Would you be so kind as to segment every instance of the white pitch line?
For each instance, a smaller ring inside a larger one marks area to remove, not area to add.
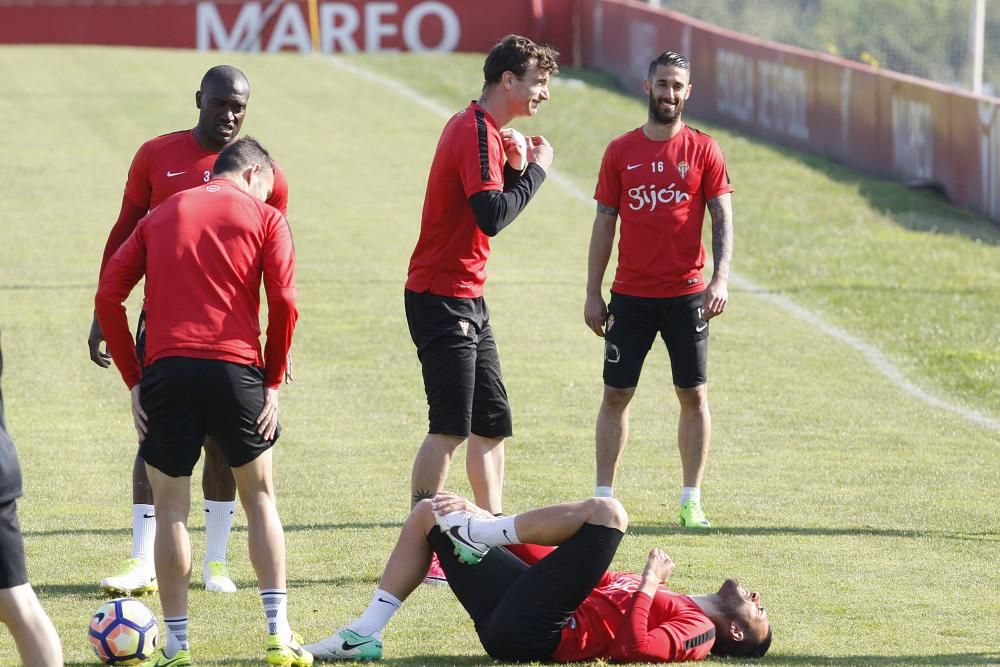
[[[760,287],[732,271],[729,277],[733,285],[771,303],[840,342],[857,351],[891,382],[907,394],[930,405],[956,414],[972,422],[993,430],[1000,430],[1000,421],[975,410],[951,403],[922,389],[911,382],[888,359],[881,351],[838,326],[834,325],[782,295]],[[325,58],[330,64],[359,78],[390,88],[397,94],[401,94],[422,107],[441,117],[450,118],[455,112],[426,97],[417,91],[396,80],[346,62],[334,55]],[[590,205],[593,201],[574,181],[550,167],[547,177],[555,182],[574,199],[585,205]]]

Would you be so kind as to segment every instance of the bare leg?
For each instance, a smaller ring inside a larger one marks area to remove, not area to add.
[[[674,387],[680,403],[680,413],[678,425],[678,441],[683,473],[683,486],[700,487],[707,458],[711,434],[711,418],[708,405],[707,385],[703,384],[693,388],[685,389]]]
[[[419,500],[432,497],[443,488],[454,453],[465,438],[439,434],[428,434],[421,445],[414,462],[411,474],[411,505],[416,504]]]
[[[153,494],[149,479],[146,472],[145,463],[139,454],[137,449],[133,467],[132,480],[132,504],[153,505]]]
[[[216,442],[211,437],[206,437],[204,444],[205,457],[202,481],[202,488],[205,499],[211,501],[230,502],[236,499],[236,485],[233,474],[225,459],[221,450]]]
[[[154,548],[154,558],[162,609],[165,617],[187,616],[187,595],[191,572],[191,550],[187,524],[190,507],[190,477],[171,477],[147,464],[146,471],[153,489],[157,524]]]
[[[27,667],[61,667],[63,663],[63,655],[60,640],[51,621],[40,604],[30,584],[25,584],[0,590],[0,622],[4,623],[11,632],[20,655],[21,663]]]
[[[629,419],[628,406],[636,388],[619,389],[605,385],[603,397],[596,423],[596,461],[597,467],[596,482],[598,486],[613,486],[619,460],[627,440]]]
[[[519,541],[525,543],[553,546],[561,544],[577,533],[585,523],[609,527],[625,532],[628,522],[628,516],[620,502],[615,498],[597,497],[581,501],[559,504],[533,510],[515,515],[515,527]]]
[[[476,504],[492,514],[502,513],[502,496],[504,469],[504,438],[488,438],[474,434],[469,437],[466,459],[467,472]]]
[[[255,460],[237,468],[232,469],[243,507],[247,516],[250,560],[253,566],[261,589],[286,589],[285,548],[283,530],[277,510],[272,479],[272,449],[268,449]]]
[[[425,577],[431,559],[432,549],[427,540],[427,535],[436,523],[431,508],[431,501],[426,499],[417,502],[403,526],[396,544],[388,560],[378,587],[403,601],[418,587]]]

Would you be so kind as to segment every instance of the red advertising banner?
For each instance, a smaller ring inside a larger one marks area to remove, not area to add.
[[[544,11],[542,0],[508,0],[501,2],[418,0],[371,1],[357,0],[323,1],[288,0],[239,1],[227,0],[0,0],[0,43],[58,43],[143,46],[272,52],[287,51],[334,53],[389,51],[485,51],[508,32],[537,36],[544,42],[550,33],[565,43],[553,45],[571,55],[569,22],[555,19],[569,13],[571,0],[547,1],[549,12]]]

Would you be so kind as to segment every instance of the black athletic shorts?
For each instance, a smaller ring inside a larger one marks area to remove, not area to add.
[[[501,375],[498,352],[489,321],[489,312],[483,297],[467,298],[447,297],[404,290],[404,301],[408,327],[420,360],[428,406],[429,433],[466,437],[472,434],[489,438],[506,438],[512,435],[511,410]]]
[[[270,442],[258,434],[256,420],[264,405],[263,370],[257,367],[216,360],[179,357],[170,357],[157,360],[144,371],[140,384],[140,400],[148,418],[148,433],[140,448],[140,454],[146,463],[172,477],[190,476],[199,457],[206,435],[211,436],[217,443],[230,467],[239,467],[255,459],[274,444],[280,432]]]
[[[492,658],[507,661],[546,661],[559,646],[563,629],[581,603],[593,590],[609,567],[623,536],[622,532],[609,527],[585,524],[576,534],[543,559],[530,566],[503,547],[491,549],[478,565],[465,565],[455,556],[453,543],[435,525],[427,538],[439,559],[451,589],[473,621],[482,646]]]
[[[605,331],[604,383],[614,388],[631,388],[637,386],[644,360],[657,334],[660,334],[666,345],[671,364],[673,384],[680,388],[691,388],[707,383],[707,362],[709,323],[702,318],[703,293],[667,298],[636,297],[612,293],[608,309],[609,313]]]
[[[136,355],[141,370],[144,368],[144,357],[146,341],[146,315],[145,311],[141,311],[137,322],[135,335]]]
[[[25,558],[24,545],[18,517],[16,511],[16,500],[10,500],[0,504],[0,589],[7,589],[22,585],[28,582]]]

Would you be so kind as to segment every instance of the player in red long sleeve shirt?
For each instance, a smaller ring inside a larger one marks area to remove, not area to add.
[[[629,521],[620,503],[612,498],[596,498],[546,507],[499,519],[455,495],[445,492],[417,504],[403,528],[369,607],[362,616],[321,641],[304,647],[320,659],[380,659],[382,655],[382,630],[409,594],[417,588],[432,552],[437,554],[452,590],[472,619],[484,649],[493,658],[505,661],[547,661],[568,662],[601,659],[623,662],[678,662],[704,659],[710,653],[720,656],[760,657],[771,644],[771,629],[758,592],[747,592],[735,579],[726,580],[715,594],[688,596],[672,592],[664,586],[675,568],[671,558],[658,549],[652,549],[642,575],[607,570]]]
[[[206,71],[195,98],[200,118],[193,129],[169,133],[145,142],[136,153],[130,167],[118,220],[109,234],[101,264],[101,273],[111,256],[132,233],[141,218],[172,195],[207,182],[219,152],[239,135],[249,100],[249,83],[241,70],[221,64]],[[231,473],[220,451],[209,438],[205,444],[205,462],[202,479],[206,527],[206,548],[202,571],[206,590],[232,593],[236,588],[228,575],[226,553],[235,507],[236,486]],[[101,588],[109,592],[128,595],[155,590],[156,585],[152,562],[152,535],[156,531],[152,494],[141,457],[137,453],[132,474],[132,528],[133,542],[131,555],[119,572],[102,580]],[[267,202],[287,216],[288,184],[279,167],[275,166],[275,183]],[[95,314],[88,340],[91,359],[100,367],[110,365],[109,355],[99,352],[103,337]],[[145,320],[140,316],[136,344],[142,349],[145,333]]]
[[[296,641],[288,625],[283,533],[273,495],[271,448],[279,436],[278,395],[297,316],[294,279],[294,250],[289,226],[281,212],[264,203],[274,187],[273,164],[266,150],[250,137],[234,141],[219,154],[209,183],[171,196],[147,216],[109,260],[99,284],[94,306],[113,358],[131,392],[134,419],[158,518],[154,557],[168,639],[155,664],[176,667],[191,664],[187,640],[187,593],[190,576],[190,547],[186,527],[189,512],[190,476],[207,434],[213,436],[232,470],[247,517],[251,560],[257,574],[268,625],[267,663],[308,667],[313,659]],[[141,366],[122,303],[145,274],[144,308],[149,330]],[[262,281],[268,300],[267,340],[262,352],[259,340],[259,295]]]

